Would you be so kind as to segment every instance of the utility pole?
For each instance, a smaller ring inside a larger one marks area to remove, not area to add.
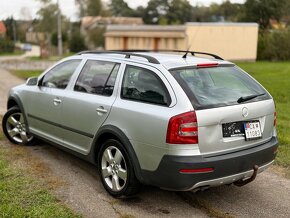
[[[17,39],[16,26],[16,22],[12,16],[12,23],[13,37],[14,44],[16,44]]]
[[[57,19],[58,35],[57,34],[58,42],[58,55],[61,56],[63,55],[63,51],[62,38],[62,33],[61,18],[61,12],[59,2],[59,0],[57,0],[58,12]]]

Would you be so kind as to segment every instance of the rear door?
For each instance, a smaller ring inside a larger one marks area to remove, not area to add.
[[[76,80],[73,86],[69,91],[67,91],[63,97],[63,105],[61,116],[63,125],[65,126],[63,139],[66,146],[71,149],[86,154],[88,153],[94,136],[102,124],[106,119],[110,112],[112,105],[116,98],[116,90],[114,89],[117,78],[118,72],[121,68],[121,64],[116,62],[103,61],[99,60],[87,60],[82,70]]]
[[[232,66],[217,66],[206,68],[197,68],[173,70],[172,74],[183,88],[191,101],[196,111],[198,124],[199,147],[202,154],[214,154],[234,151],[258,145],[271,139],[273,135],[274,119],[274,114],[275,110],[274,103],[271,97],[263,87],[246,73],[242,72],[239,68]],[[246,133],[246,128],[247,129],[248,135]]]

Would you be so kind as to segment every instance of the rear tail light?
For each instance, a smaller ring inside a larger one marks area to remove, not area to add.
[[[175,144],[197,144],[198,142],[198,126],[196,114],[194,111],[184,113],[173,117],[169,120],[167,132],[166,143]]]

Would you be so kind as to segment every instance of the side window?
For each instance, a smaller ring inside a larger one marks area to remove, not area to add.
[[[116,63],[108,62],[104,61],[88,60],[85,65],[78,79],[74,88],[75,91],[83,92],[87,93],[103,95],[108,96],[112,95],[116,79],[120,64]]]
[[[69,82],[71,77],[75,71],[78,65],[80,64],[81,60],[71,60],[69,61],[63,62],[56,66],[48,72],[45,75],[42,80],[42,85],[40,86],[48,87],[52,88],[65,89]]]
[[[170,100],[168,92],[165,86],[159,77],[153,72],[149,70],[143,68],[132,66],[127,66],[125,71],[123,80],[122,84],[121,97],[124,99],[139,101],[162,105],[170,105]]]

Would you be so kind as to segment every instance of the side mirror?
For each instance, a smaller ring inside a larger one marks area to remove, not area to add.
[[[26,85],[30,86],[34,86],[38,85],[38,77],[31,77],[27,79],[26,84]]]

